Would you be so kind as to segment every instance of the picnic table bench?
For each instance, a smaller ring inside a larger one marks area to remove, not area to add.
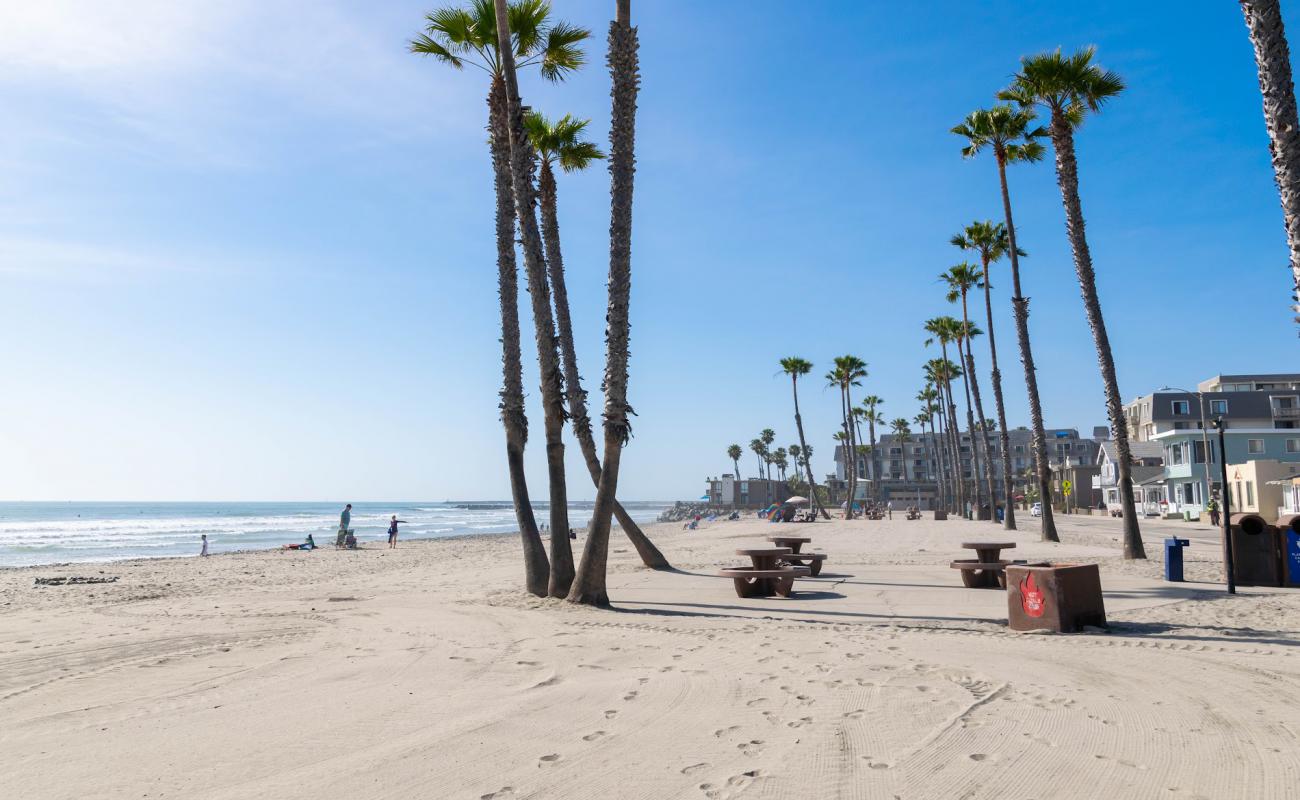
[[[916,520],[921,519],[921,512],[918,510],[909,509],[907,513],[907,520]]]
[[[788,547],[792,551],[789,555],[782,556],[780,560],[786,564],[798,566],[806,565],[810,571],[810,577],[819,575],[824,561],[828,556],[823,553],[805,553],[801,552],[802,545],[812,541],[810,537],[770,536],[767,540],[779,547]]]
[[[780,563],[782,558],[794,554],[790,547],[774,547],[770,548],[742,548],[735,551],[737,555],[750,556],[752,567],[734,567],[721,569],[718,574],[723,577],[732,577],[738,597],[766,597],[776,594],[786,598],[791,594],[794,578],[810,575],[811,570],[806,566],[785,566]]]
[[[1016,562],[1000,559],[1001,550],[1016,548],[1016,542],[963,542],[961,548],[975,550],[977,558],[973,559],[961,559],[952,561],[949,567],[961,570],[963,584],[969,588],[1006,588],[1005,567]]]

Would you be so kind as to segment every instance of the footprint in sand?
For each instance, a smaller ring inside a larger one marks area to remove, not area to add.
[[[617,716],[619,712],[616,710],[611,709],[604,712],[605,719],[612,719]]]
[[[742,742],[736,746],[745,756],[754,756],[760,754],[763,750],[764,741],[755,739],[748,742]]]
[[[794,728],[799,728],[813,723],[813,718],[809,717],[802,717],[800,719],[787,723],[787,727]]]
[[[582,737],[583,741],[591,742],[600,739],[607,735],[605,731],[601,730],[598,730]]]
[[[728,727],[715,730],[713,734],[717,739],[739,730],[739,726],[734,725]]]
[[[867,763],[868,768],[875,770],[881,770],[890,769],[892,765],[886,762],[877,762],[872,760],[872,756],[865,755],[861,757]]]
[[[704,761],[699,763],[693,764],[682,768],[679,772],[684,775],[690,775],[707,768],[710,765]]]
[[[516,662],[516,665],[527,666],[536,666],[540,665],[540,662],[532,661],[521,660]]]
[[[548,754],[539,757],[539,767],[553,764],[561,759],[560,754]]]
[[[746,702],[746,707],[753,707],[764,703],[769,702],[767,698],[757,698]]]
[[[637,691],[633,690],[624,695],[622,699],[625,701],[631,701],[636,699],[638,695]]]
[[[517,796],[512,786],[506,786],[494,792],[487,793],[480,796],[480,800],[506,800]]]
[[[849,719],[860,719],[866,714],[865,709],[858,709],[853,711],[843,713],[842,717]]]

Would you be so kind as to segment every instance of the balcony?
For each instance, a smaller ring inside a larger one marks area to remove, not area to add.
[[[1300,406],[1294,407],[1284,407],[1274,406],[1272,409],[1272,415],[1274,419],[1295,420],[1300,420]]]

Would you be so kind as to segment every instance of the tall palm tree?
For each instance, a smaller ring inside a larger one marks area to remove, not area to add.
[[[1239,0],[1255,53],[1266,127],[1270,140],[1270,151],[1284,216],[1292,273],[1293,301],[1300,301],[1300,118],[1298,114],[1287,39],[1285,33],[1279,0]],[[1300,305],[1295,305],[1292,310],[1300,314]]]
[[[582,138],[589,121],[567,115],[553,122],[537,111],[528,114],[525,121],[528,137],[541,163],[538,180],[542,237],[555,310],[560,353],[564,371],[563,380],[571,425],[594,485],[599,486],[600,465],[577,360],[558,223],[558,195],[554,172],[556,164],[566,173],[584,170],[595,160],[603,159],[604,155],[596,145]],[[613,509],[620,527],[628,537],[646,566],[656,569],[669,569],[670,565],[662,553],[648,538],[617,500]]]
[[[963,513],[969,490],[963,474],[963,462],[960,451],[955,401],[951,384],[952,380],[962,374],[961,370],[947,358],[947,345],[955,340],[959,321],[949,316],[942,316],[926,320],[924,330],[931,336],[925,341],[926,347],[936,342],[941,346],[942,358],[930,361],[927,367],[931,370],[930,380],[947,393],[948,428],[951,445],[953,481],[956,507],[953,511]]]
[[[568,536],[569,524],[563,434],[567,413],[564,402],[562,372],[552,307],[545,252],[537,219],[536,154],[528,138],[525,119],[526,113],[519,91],[513,49],[514,36],[509,26],[508,0],[496,0],[498,38],[506,93],[511,160],[510,165],[521,253],[524,259],[532,310],[539,367],[548,471],[551,532],[549,594],[555,597],[566,597],[574,576],[573,556]],[[589,36],[589,32],[577,28],[561,32],[573,46]]]
[[[923,406],[914,417],[912,421],[918,426],[922,448],[922,471],[914,470],[914,478],[918,482],[929,481],[933,466],[929,454],[929,447],[926,439],[927,427],[932,418],[930,412]]]
[[[949,286],[947,297],[949,302],[960,302],[962,307],[962,328],[963,334],[960,338],[965,345],[966,370],[976,410],[976,419],[981,420],[985,419],[971,342],[976,334],[968,333],[974,329],[968,315],[968,295],[970,290],[978,286],[984,280],[984,273],[972,265],[964,262],[952,267],[939,278]],[[996,496],[991,455],[988,448],[987,436],[982,424],[977,438],[973,422],[971,428],[972,451],[975,455],[976,471],[981,473],[985,479],[990,505],[990,520],[996,523],[996,515],[993,511],[996,504]],[[980,449],[984,452],[982,462],[979,456]]]
[[[838,387],[841,393],[841,404],[846,447],[844,449],[848,482],[848,494],[845,519],[853,519],[857,480],[857,464],[859,449],[853,423],[851,390],[853,386],[861,386],[861,380],[867,376],[867,363],[854,355],[845,355],[834,358],[834,368],[827,374],[828,384]]]
[[[934,456],[930,455],[927,448],[926,458],[931,470],[935,474],[937,504],[944,505],[946,501],[943,448],[939,447],[938,436],[936,429],[936,415],[940,422],[942,418],[940,402],[941,397],[931,378],[920,392],[916,395],[916,399],[923,403],[923,412],[930,427],[930,437],[934,445]],[[922,434],[926,433],[923,425]]]
[[[769,428],[765,428],[760,433],[760,438],[764,445],[765,449],[765,454],[769,456],[773,456],[772,450],[772,446],[775,440],[776,435],[773,429]],[[766,477],[770,478],[770,471]]]
[[[609,25],[607,61],[612,79],[610,137],[611,212],[606,347],[604,426],[605,451],[592,522],[579,567],[568,600],[601,606],[608,605],[606,578],[609,532],[623,448],[631,437],[630,408],[627,395],[630,330],[631,244],[635,162],[635,121],[639,76],[637,30],[630,24],[630,0],[617,0],[616,17]]]
[[[741,475],[739,465],[739,459],[743,453],[742,448],[737,444],[730,444],[727,449],[727,455],[733,462],[735,470],[735,478],[740,481]]]
[[[762,478],[764,474],[764,468],[766,451],[761,439],[755,438],[749,444],[750,450],[755,453],[759,464],[758,477]]]
[[[1125,558],[1146,558],[1140,533],[1131,478],[1131,458],[1128,433],[1110,345],[1096,287],[1095,274],[1087,241],[1079,191],[1078,170],[1073,134],[1089,112],[1097,112],[1105,102],[1124,90],[1124,82],[1119,76],[1092,63],[1094,48],[1088,47],[1064,57],[1059,50],[1024,58],[1011,86],[999,94],[999,99],[1015,102],[1024,107],[1039,105],[1049,112],[1049,130],[1055,153],[1056,171],[1064,208],[1067,234],[1070,242],[1086,314],[1094,337],[1109,417],[1117,452],[1123,516],[1123,541]]]
[[[587,32],[564,23],[550,21],[550,3],[528,0],[511,3],[507,11],[513,46],[499,47],[496,10],[491,0],[473,0],[467,7],[444,7],[426,15],[425,29],[408,45],[413,53],[430,56],[458,70],[467,65],[483,70],[489,76],[488,113],[489,144],[494,176],[499,304],[502,323],[503,373],[500,408],[506,436],[507,463],[514,506],[523,546],[527,589],[534,594],[546,595],[549,575],[549,565],[534,516],[526,484],[523,455],[527,439],[527,418],[524,405],[514,236],[515,202],[512,185],[509,113],[504,68],[507,57],[520,68],[537,66],[547,80],[559,81],[584,62],[579,43],[588,36]]]
[[[906,451],[908,442],[911,440],[909,424],[908,420],[902,417],[893,419],[890,423],[891,431],[893,432],[900,447],[901,455],[900,460],[902,480],[907,482],[907,455]]]
[[[785,482],[785,470],[788,465],[788,451],[783,447],[777,447],[772,454],[772,465],[776,467],[778,471],[778,479]]]
[[[962,231],[952,237],[951,243],[961,249],[975,252],[979,255],[983,277],[981,281],[985,301],[991,361],[991,379],[994,391],[998,424],[996,428],[999,434],[999,447],[1002,454],[1002,471],[1004,495],[1004,527],[1008,530],[1016,530],[1014,514],[1014,489],[1011,478],[1010,444],[1007,429],[1001,375],[998,365],[991,297],[990,265],[1003,257],[1009,249],[1009,240],[1005,224],[986,221],[974,221]]]
[[[871,465],[871,477],[874,482],[872,494],[878,501],[880,497],[881,485],[880,478],[880,463],[876,445],[875,424],[884,422],[883,416],[877,411],[878,406],[883,404],[885,400],[873,394],[862,398],[862,418],[868,422]]]
[[[804,467],[809,487],[809,500],[813,507],[819,510],[824,518],[829,519],[829,515],[818,497],[810,461],[811,452],[807,445],[800,411],[798,395],[798,379],[811,373],[813,364],[803,358],[793,356],[780,359],[779,363],[783,372],[790,376],[791,380],[795,419]]]
[[[1048,135],[1044,129],[1034,125],[1035,115],[1032,108],[1018,108],[1008,105],[998,105],[988,110],[976,110],[951,131],[966,138],[969,143],[962,151],[964,157],[973,159],[984,147],[992,150],[998,170],[1007,234],[1009,259],[1013,283],[1012,303],[1029,402],[1036,481],[1042,497],[1050,496],[1051,479],[1042,409],[1028,327],[1029,299],[1022,295],[1019,267],[1020,250],[1016,243],[1016,234],[1006,174],[1007,165],[1013,163],[1031,163],[1041,160],[1044,150],[1039,138]],[[1050,504],[1044,504],[1040,521],[1040,535],[1043,541],[1059,541]]]

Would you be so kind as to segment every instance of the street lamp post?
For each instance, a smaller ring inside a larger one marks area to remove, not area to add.
[[[1211,496],[1210,462],[1211,452],[1208,436],[1208,427],[1206,419],[1206,414],[1204,396],[1202,391],[1191,392],[1177,387],[1164,386],[1160,391],[1179,391],[1188,394],[1196,394],[1198,398],[1198,403],[1200,414],[1204,461],[1203,469],[1205,484],[1205,493],[1202,503],[1202,510],[1207,506]],[[1215,422],[1217,426],[1221,418]],[[1226,482],[1224,490],[1226,494]]]
[[[1221,467],[1221,483],[1223,490],[1223,511],[1222,532],[1224,547],[1225,568],[1228,594],[1236,594],[1234,556],[1232,548],[1230,517],[1230,493],[1227,486],[1227,473],[1225,439],[1223,418],[1220,416],[1215,418],[1214,424],[1218,431]]]

